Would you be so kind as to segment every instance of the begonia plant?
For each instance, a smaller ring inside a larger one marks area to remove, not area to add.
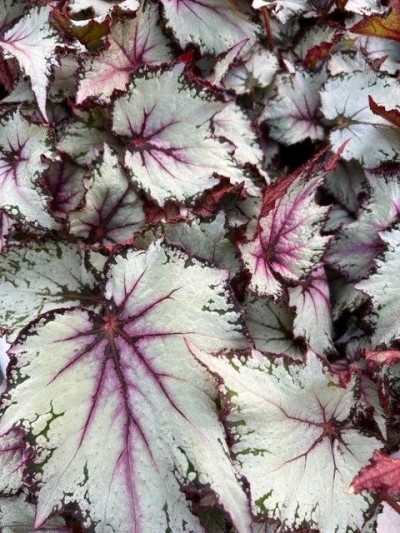
[[[0,364],[0,532],[162,533],[373,533],[384,502],[400,513],[400,460],[391,456],[400,446],[400,0],[74,0],[0,0],[0,329],[2,354]]]

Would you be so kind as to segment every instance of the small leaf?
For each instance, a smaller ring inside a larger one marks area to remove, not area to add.
[[[375,114],[382,117],[393,125],[400,128],[400,111],[397,109],[392,109],[388,110],[383,106],[378,105],[370,95],[369,97],[369,103],[371,111]]]
[[[34,8],[27,12],[25,16],[6,32],[0,39],[0,45],[7,54],[16,58],[24,73],[30,78],[32,89],[35,94],[39,108],[44,118],[47,120],[46,107],[46,94],[52,65],[57,64],[56,49],[59,44],[59,40],[58,35],[49,23],[49,15],[51,10],[49,6],[41,6],[43,7]]]
[[[156,65],[162,62],[168,62],[171,58],[168,42],[159,25],[159,16],[157,7],[151,4],[146,7],[140,8],[134,20],[128,18],[118,21],[113,25],[108,39],[110,45],[97,55],[88,57],[84,64],[84,71],[81,76],[76,97],[78,105],[90,97],[102,102],[109,102],[112,95],[115,90],[125,91],[133,73],[144,65]]]
[[[85,166],[95,161],[102,150],[105,142],[112,147],[115,145],[115,140],[105,125],[106,119],[98,109],[94,108],[88,112],[77,112],[77,119],[68,124],[60,136],[60,140],[57,145],[58,150],[70,156],[79,165]]]
[[[289,19],[297,15],[301,15],[303,13],[309,8],[307,0],[253,0],[252,5],[253,9],[262,9],[267,8],[271,10],[275,17],[282,23],[287,23]]]
[[[12,226],[12,222],[11,220],[6,213],[2,210],[0,210],[0,252],[4,249],[7,244],[7,240],[9,232]]]
[[[373,15],[362,19],[350,28],[351,32],[363,35],[378,37],[400,41],[400,2],[393,0],[389,3],[391,8],[389,13],[384,15]]]
[[[102,20],[114,10],[117,8],[124,11],[136,11],[140,5],[139,0],[73,0],[69,0],[69,7],[73,13],[78,13],[89,9],[93,10],[95,16],[101,20]]]
[[[36,316],[43,312],[53,309],[75,306],[87,296],[89,305],[94,305],[96,300],[92,292],[95,286],[95,281],[93,277],[85,268],[83,254],[78,251],[74,245],[52,242],[39,245],[9,246],[0,256],[0,329],[13,331],[26,325]]]
[[[213,220],[203,222],[197,219],[190,221],[179,222],[174,224],[167,224],[165,230],[165,238],[172,244],[183,247],[188,253],[195,256],[206,260],[216,265],[220,268],[226,269],[230,272],[232,277],[241,270],[237,251],[226,228],[226,221],[224,213],[220,210]]]
[[[297,176],[290,176],[271,188],[272,192],[270,200],[268,188],[266,191],[263,214],[259,221],[259,228],[251,240],[240,247],[245,264],[251,275],[250,289],[262,295],[270,296],[276,299],[281,297],[283,290],[282,280],[296,282],[304,278],[319,262],[330,237],[321,236],[321,230],[324,224],[327,208],[318,205],[315,201],[315,190],[322,183],[327,171],[312,165]]]
[[[389,345],[394,341],[400,339],[400,332],[399,321],[392,319],[400,314],[399,286],[397,281],[400,264],[399,248],[400,246],[400,229],[397,227],[391,231],[381,232],[380,236],[386,245],[387,249],[382,258],[375,261],[376,265],[376,271],[367,278],[356,285],[356,289],[363,291],[371,297],[373,308],[373,312],[371,318],[372,325],[375,331],[372,337],[372,341],[375,347],[382,343]]]
[[[324,268],[320,266],[311,272],[308,279],[295,287],[288,287],[289,301],[289,305],[294,307],[296,311],[293,332],[295,336],[304,338],[306,345],[316,353],[321,355],[335,352],[332,337],[332,330],[331,305],[329,288]]]
[[[53,215],[59,219],[65,219],[70,212],[76,209],[83,199],[85,191],[84,186],[84,182],[85,170],[81,167],[74,164],[68,161],[56,161],[46,170],[42,177],[41,181],[45,187],[49,195],[49,210]]]
[[[0,497],[0,528],[5,533],[44,533],[48,532],[57,533],[67,533],[71,530],[66,527],[63,519],[59,517],[55,517],[48,520],[42,527],[38,528],[34,527],[35,517],[35,505],[26,501],[25,493],[20,495],[8,498]]]
[[[38,184],[39,180],[49,165],[41,160],[43,155],[50,155],[48,147],[50,143],[49,132],[47,128],[29,122],[22,116],[18,110],[11,115],[7,115],[0,120],[0,182],[1,192],[0,205],[7,213],[20,218],[36,226],[52,229],[57,228],[57,224],[47,211],[47,198]]]
[[[258,29],[250,20],[248,16],[240,10],[237,4],[229,0],[187,0],[183,2],[176,0],[161,0],[163,7],[168,28],[172,31],[182,48],[191,43],[198,45],[202,53],[220,54],[240,41],[247,40],[247,45],[254,43]]]
[[[82,26],[82,24],[78,24],[67,16],[60,9],[54,9],[52,12],[52,19],[56,27],[57,27],[71,37],[75,37],[80,42],[89,49],[95,49],[101,42],[102,38],[108,34],[110,29],[110,22],[107,18],[103,21],[90,20]]]
[[[262,352],[268,354],[285,355],[297,360],[303,360],[303,351],[295,342],[293,331],[293,326],[294,314],[285,301],[276,303],[266,298],[262,298],[250,293],[249,293],[244,303],[246,322],[248,329],[257,349]]]
[[[26,4],[25,0],[2,0],[0,7],[0,31],[2,31],[11,24],[11,22],[19,17],[23,14]]]
[[[235,65],[227,70],[221,81],[221,85],[228,90],[232,90],[237,94],[247,94],[254,95],[254,91],[258,89],[264,89],[270,85],[278,68],[278,62],[275,54],[260,46],[255,46],[242,56],[242,58],[235,61]]]
[[[395,497],[400,496],[400,459],[387,456],[376,449],[369,465],[365,466],[358,474],[351,484],[355,494],[357,494],[364,490],[389,494]]]
[[[373,267],[375,258],[384,250],[384,244],[378,232],[390,227],[399,219],[400,209],[400,179],[399,170],[395,168],[390,171],[381,170],[365,171],[365,175],[368,186],[367,191],[369,197],[359,211],[357,220],[346,225],[337,234],[335,240],[332,240],[327,250],[326,259],[330,266],[342,272],[351,280],[359,280],[367,276]]]
[[[346,0],[344,4],[344,10],[349,12],[356,13],[363,15],[370,15],[374,13],[380,14],[386,9],[382,7],[380,0]]]
[[[314,74],[298,68],[294,74],[281,74],[276,77],[277,94],[266,101],[266,106],[260,118],[261,122],[265,120],[270,127],[270,133],[272,138],[285,144],[291,145],[309,138],[313,140],[324,138],[324,132],[318,116],[318,112],[320,105],[320,99],[319,92],[322,85],[326,80],[326,75],[324,71]]]
[[[127,177],[120,167],[116,154],[105,144],[102,158],[95,169],[92,176],[86,183],[86,194],[84,200],[84,205],[77,210],[69,214],[69,229],[72,234],[87,239],[92,242],[113,243],[122,243],[132,237],[134,233],[142,228],[145,217],[141,201],[130,185]]]
[[[0,437],[0,491],[2,496],[9,496],[20,492],[23,486],[23,474],[31,457],[31,453],[24,440],[24,431],[21,429],[16,429]],[[2,525],[1,518],[1,503],[0,506],[0,526]]]

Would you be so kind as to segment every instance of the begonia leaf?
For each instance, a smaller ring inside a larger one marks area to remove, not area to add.
[[[59,517],[49,519],[41,528],[34,528],[35,516],[35,505],[27,501],[24,493],[16,496],[5,498],[0,496],[0,527],[3,533],[44,533],[48,532],[57,533],[67,533],[71,530],[66,526],[63,519]]]
[[[385,10],[381,4],[380,0],[346,0],[344,7],[345,10],[353,13],[357,13],[363,15],[370,15],[375,13],[380,14]]]
[[[55,161],[44,173],[41,180],[49,196],[49,210],[53,215],[59,219],[65,219],[69,213],[77,208],[83,199],[85,191],[84,185],[85,169],[69,161]]]
[[[279,355],[285,355],[298,360],[303,360],[303,352],[300,346],[295,341],[293,330],[294,312],[289,307],[287,302],[280,302],[276,303],[266,298],[262,298],[250,293],[249,293],[244,303],[246,323],[251,336],[255,343],[255,347],[261,352]]]
[[[23,473],[30,458],[30,452],[24,441],[24,431],[20,429],[16,429],[1,437],[0,442],[0,488],[1,494],[9,496],[15,494],[20,491],[23,485]]]
[[[398,316],[399,310],[398,285],[397,281],[400,259],[399,255],[400,237],[400,229],[397,227],[390,231],[384,231],[379,234],[387,248],[381,259],[375,259],[376,270],[366,279],[357,283],[356,289],[363,291],[371,297],[373,309],[370,320],[374,329],[372,340],[375,346],[383,343],[387,345],[396,340],[400,339],[400,331],[398,321],[392,318]]]
[[[373,36],[400,41],[400,2],[393,0],[390,3],[391,10],[388,14],[380,15],[373,15],[362,19],[350,28],[350,31],[364,35]]]
[[[267,101],[265,109],[260,120],[265,120],[270,127],[271,137],[286,144],[291,145],[309,138],[313,140],[324,138],[324,132],[318,116],[318,110],[320,106],[320,100],[319,91],[326,80],[326,75],[324,71],[317,73],[312,73],[298,68],[294,74],[279,74],[276,80],[277,94]]]
[[[378,105],[370,95],[369,100],[369,104],[372,111],[375,114],[382,117],[393,125],[399,128],[400,126],[400,111],[397,109],[387,109],[383,106]]]
[[[331,75],[334,76],[345,73],[352,73],[355,71],[363,71],[368,70],[369,66],[368,62],[365,56],[360,49],[357,52],[353,53],[353,51],[349,52],[337,52],[331,55],[331,57],[328,62],[328,69]]]
[[[336,169],[329,173],[325,182],[325,186],[330,193],[333,194],[338,203],[344,207],[347,211],[353,215],[359,214],[358,213],[360,205],[359,198],[363,194],[365,187],[365,177],[363,169],[357,162],[352,162],[340,161]]]
[[[400,85],[398,81],[385,75],[379,75],[371,71],[339,75],[327,81],[321,93],[322,104],[321,109],[326,118],[335,123],[329,138],[335,151],[347,141],[341,156],[347,160],[355,159],[367,167],[376,167],[388,160],[395,162],[400,160],[400,137],[397,130],[385,119],[373,113],[370,108],[368,100],[370,96],[379,105],[386,104],[387,98],[396,105],[392,109],[400,109]],[[357,93],[357,98],[352,97]]]
[[[83,206],[69,214],[69,229],[72,234],[95,242],[110,243],[122,243],[133,236],[136,231],[140,230],[145,218],[141,200],[132,188],[126,175],[121,168],[117,157],[105,143],[103,157],[94,171],[92,176],[86,183],[86,193]]]
[[[258,9],[262,9],[266,8],[271,9],[272,13],[276,16],[281,23],[286,23],[288,20],[296,15],[300,15],[305,12],[308,8],[307,0],[253,0],[252,4],[253,8]]]
[[[260,519],[279,519],[286,530],[306,529],[342,533],[351,530],[360,530],[367,520],[373,500],[369,495],[359,496],[348,493],[354,476],[367,462],[380,443],[377,439],[362,434],[350,419],[356,403],[356,382],[353,378],[345,388],[339,385],[337,377],[324,368],[319,359],[310,352],[305,365],[287,365],[281,360],[271,360],[256,351],[251,357],[232,356],[230,359],[212,356],[192,346],[193,353],[217,378],[226,420],[225,424],[233,442],[232,451],[250,485],[253,513]]]
[[[344,311],[353,312],[368,300],[368,296],[359,291],[354,287],[355,283],[347,280],[342,277],[338,277],[331,281],[330,285],[332,289],[332,320],[338,320]]]
[[[243,39],[224,52],[223,52],[216,57],[213,65],[212,72],[208,76],[207,80],[212,84],[219,87],[223,85],[223,80],[225,76],[233,67],[239,60],[240,54],[247,43],[249,39]]]
[[[255,46],[245,54],[235,65],[228,69],[221,81],[221,85],[226,89],[233,90],[237,94],[251,94],[257,89],[266,89],[271,83],[274,76],[278,69],[278,62],[275,54],[260,46]]]
[[[125,164],[131,174],[133,180],[151,196],[162,207],[167,200],[187,201],[217,184],[216,174],[230,178],[235,184],[244,180],[243,173],[230,155],[226,145],[211,133],[211,118],[226,106],[201,89],[189,85],[183,74],[184,64],[179,63],[170,70],[145,71],[135,77],[127,94],[115,100],[113,115],[113,131],[126,140]]]
[[[50,6],[41,6],[43,7],[33,8],[25,14],[26,15],[5,32],[0,38],[0,44],[7,56],[11,56],[16,58],[24,74],[30,78],[32,89],[35,94],[39,108],[44,117],[47,119],[46,108],[46,96],[49,80],[51,70],[51,66],[57,63],[56,49],[59,44],[59,39],[57,33],[49,23]]]
[[[370,64],[374,65],[377,69],[383,73],[396,74],[398,68],[400,49],[400,43],[396,41],[378,37],[366,37],[360,36],[358,40],[358,45]]]
[[[310,348],[316,353],[321,354],[327,354],[335,352],[333,345],[332,335],[333,331],[331,313],[331,304],[329,288],[325,272],[323,267],[319,266],[311,272],[308,279],[295,287],[288,287],[289,301],[289,305],[294,307],[296,311],[293,326],[293,332],[296,337],[302,337]]]
[[[374,454],[370,464],[364,467],[358,474],[352,483],[352,488],[356,494],[364,490],[388,493],[397,497],[400,495],[400,459],[388,456],[377,450]]]
[[[78,104],[90,97],[103,102],[109,102],[112,95],[115,90],[125,91],[134,71],[145,65],[154,65],[164,62],[168,62],[171,58],[167,40],[158,24],[159,15],[156,5],[151,4],[138,11],[135,19],[125,19],[117,22],[111,28],[109,38],[109,46],[97,56],[90,55],[84,64],[84,70],[81,75],[76,98]]]
[[[61,102],[69,98],[75,98],[76,87],[77,83],[77,73],[79,65],[79,61],[73,54],[69,53],[61,56],[59,59],[59,64],[53,67],[53,77],[50,84],[49,91],[49,97],[52,102]]]
[[[22,247],[18,245],[9,246],[0,256],[0,328],[7,331],[13,331],[24,326],[30,322],[33,317],[43,312],[62,307],[71,307],[87,299],[88,305],[94,305],[97,301],[94,293],[95,281],[92,275],[84,266],[84,254],[78,250],[76,246],[63,243],[50,242],[43,244],[33,244]]]
[[[95,108],[91,111],[77,113],[77,119],[68,124],[64,130],[57,145],[57,149],[71,157],[75,163],[85,166],[95,161],[106,143],[113,148],[115,141],[112,135],[105,126],[105,116]]]
[[[48,166],[41,158],[45,155],[50,156],[50,135],[47,127],[28,122],[17,110],[14,113],[7,115],[0,120],[0,185],[1,189],[0,206],[8,213],[27,221],[32,225],[47,228],[56,228],[57,224],[47,211],[47,197],[39,185],[39,179]]]
[[[104,19],[116,6],[121,10],[132,11],[136,11],[140,5],[139,0],[68,0],[69,7],[73,13],[78,13],[79,11],[83,11],[89,9],[93,10],[95,17],[99,17],[100,19]]]
[[[35,527],[39,527],[52,513],[72,504],[78,507],[81,526],[98,531],[114,530],[120,532],[143,531],[150,525],[156,531],[202,531],[198,518],[192,512],[184,491],[205,489],[215,493],[217,502],[226,512],[239,533],[248,533],[251,520],[247,499],[230,460],[223,427],[217,416],[214,386],[203,367],[193,358],[187,342],[193,342],[204,350],[219,353],[248,346],[240,319],[227,285],[228,275],[158,241],[146,251],[126,250],[111,257],[105,272],[104,313],[95,313],[80,307],[48,313],[27,328],[10,349],[14,362],[9,375],[9,387],[0,421],[0,435],[24,424],[33,450],[37,505]]]
[[[267,178],[262,169],[264,156],[259,143],[256,133],[252,127],[249,119],[241,109],[236,104],[231,103],[213,117],[212,123],[214,134],[227,140],[232,146],[231,152],[234,159],[238,164],[243,166],[250,165],[263,175],[264,179]],[[260,188],[255,185],[244,173],[243,178],[246,190],[251,196],[256,196],[260,194]]]
[[[259,229],[250,241],[240,246],[244,263],[251,274],[250,288],[257,293],[277,299],[282,295],[283,287],[281,279],[292,282],[301,281],[318,263],[330,237],[320,235],[324,224],[327,207],[319,206],[315,200],[315,190],[322,183],[327,171],[322,168],[318,169],[314,168],[314,172],[310,170],[306,170],[299,175],[284,189],[274,191],[272,198],[276,195],[269,210],[262,216],[259,221]],[[268,189],[265,197],[269,198]]]
[[[91,19],[87,21],[75,21],[68,17],[62,10],[54,9],[52,12],[52,20],[57,28],[62,32],[71,37],[75,38],[88,49],[95,49],[101,45],[102,38],[108,34],[110,30],[110,21],[107,17],[102,21]]]
[[[187,0],[183,2],[176,0],[161,0],[167,24],[183,49],[188,44],[198,45],[202,53],[218,54],[225,51],[240,41],[247,39],[247,46],[255,42],[258,28],[240,8],[238,4],[230,0]]]
[[[365,175],[368,185],[368,193],[369,197],[362,207],[356,220],[343,227],[330,244],[326,256],[326,260],[332,267],[340,270],[351,280],[359,280],[367,275],[374,265],[374,260],[385,248],[379,232],[389,227],[399,220],[400,188],[400,178],[398,168],[390,171],[381,170],[373,171],[365,171]]]
[[[7,239],[9,232],[10,228],[12,227],[12,223],[10,219],[6,213],[5,214],[4,210],[0,210],[0,252],[4,249],[7,244]]]
[[[226,227],[226,218],[223,212],[219,211],[213,220],[203,222],[196,219],[191,221],[185,221],[172,224],[167,224],[165,230],[165,236],[168,242],[175,245],[183,247],[189,253],[215,264],[220,268],[224,268],[228,270],[232,276],[240,270],[240,265],[237,251]]]
[[[248,164],[261,167],[263,158],[263,154],[258,141],[257,136],[244,112],[236,104],[231,103],[215,115],[212,120],[214,133],[218,136],[225,137],[234,147],[234,156],[237,161],[243,165]]]
[[[0,31],[2,31],[11,24],[11,22],[19,17],[23,14],[26,2],[22,0],[2,0],[0,7]]]

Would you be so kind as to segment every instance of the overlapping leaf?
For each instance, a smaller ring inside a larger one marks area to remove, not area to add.
[[[323,138],[324,134],[318,115],[320,103],[319,91],[327,76],[324,72],[313,74],[298,69],[295,74],[283,74],[277,77],[277,95],[267,101],[261,120],[266,120],[271,129],[271,137],[288,145],[299,142],[307,138],[315,140]]]
[[[276,200],[267,212],[259,219],[259,228],[252,239],[247,243],[240,246],[244,262],[251,274],[250,288],[261,295],[270,296],[276,299],[282,295],[283,289],[282,280],[293,282],[300,281],[318,264],[329,238],[320,234],[327,208],[318,205],[315,200],[315,190],[322,182],[326,173],[323,167],[319,169],[312,167],[311,174],[306,170],[290,183],[287,188],[277,192]]]
[[[23,473],[27,465],[31,455],[28,447],[23,439],[25,435],[23,429],[16,429],[3,436],[0,443],[0,490],[3,495],[9,496],[15,494],[21,490],[23,485]]]
[[[69,161],[56,161],[44,173],[41,181],[46,189],[49,196],[49,210],[53,215],[59,219],[65,219],[70,212],[76,209],[83,199],[85,191],[84,186],[85,169]]]
[[[400,34],[399,30],[400,22],[400,3],[395,0],[390,1],[391,8],[390,12],[383,15],[373,15],[362,19],[353,26],[352,26],[351,31],[358,34],[380,37],[400,41]]]
[[[86,300],[88,305],[95,305],[96,301],[95,290],[95,280],[93,276],[84,266],[84,254],[73,245],[53,242],[39,244],[31,244],[25,247],[13,245],[7,248],[0,256],[0,325],[1,329],[12,332],[21,328],[29,323],[33,318],[43,312],[62,307],[72,307]]]
[[[69,6],[73,13],[77,13],[89,9],[93,10],[95,16],[101,18],[105,17],[116,7],[122,10],[135,11],[139,8],[140,4],[138,0],[73,0],[69,0]]]
[[[48,532],[57,533],[66,533],[71,530],[66,527],[63,519],[58,517],[49,519],[41,528],[34,528],[35,516],[35,506],[28,502],[24,493],[20,495],[8,498],[0,498],[0,527],[4,533],[32,533],[33,530],[36,533],[44,533]]]
[[[383,8],[378,0],[260,0],[252,2],[229,0],[91,0],[0,0],[0,336],[0,529],[11,532],[84,530],[91,533],[206,532],[275,533],[279,531],[376,532],[377,500],[367,492],[377,488],[379,497],[397,497],[397,479],[384,487],[385,475],[372,465],[377,484],[361,481],[362,495],[349,494],[352,479],[378,448],[388,450],[398,439],[398,411],[400,379],[397,286],[400,241],[399,152],[399,44],[396,34],[397,0]],[[317,153],[329,139],[337,152],[331,161]],[[4,339],[14,343],[5,355]]]
[[[294,307],[296,311],[293,327],[293,332],[295,336],[304,338],[306,343],[315,353],[322,354],[331,353],[335,351],[332,338],[333,328],[331,314],[331,305],[329,287],[324,269],[320,265],[311,272],[308,280],[295,287],[288,288],[289,298],[289,305]]]
[[[215,264],[220,268],[224,268],[228,270],[232,276],[240,271],[240,265],[237,251],[226,227],[226,220],[223,212],[219,212],[214,219],[203,223],[199,220],[185,221],[166,225],[165,230],[166,239],[172,244],[183,247],[187,252]]]
[[[268,87],[278,69],[278,63],[275,55],[269,51],[262,47],[256,46],[244,54],[242,58],[238,59],[239,53],[245,45],[246,41],[242,41],[216,62],[214,72],[210,80],[214,83],[218,83],[226,89],[234,90],[236,94],[254,93],[255,90]]]
[[[57,224],[47,211],[46,197],[38,182],[40,178],[48,166],[41,158],[46,155],[50,155],[49,146],[51,142],[48,129],[43,126],[28,122],[18,110],[0,120],[0,185],[1,189],[0,206],[8,213],[14,216],[19,217],[36,226],[47,228],[56,228]]]
[[[273,14],[277,17],[280,22],[285,23],[291,18],[296,15],[299,15],[303,13],[308,9],[308,5],[307,0],[253,0],[252,5],[255,9],[266,8],[272,8]]]
[[[372,340],[375,346],[382,343],[389,345],[394,341],[400,339],[399,321],[392,319],[399,314],[399,301],[398,294],[399,290],[397,280],[400,262],[399,252],[400,240],[400,229],[397,227],[391,231],[381,232],[380,237],[386,245],[387,249],[381,259],[376,259],[376,271],[367,278],[356,285],[356,288],[366,293],[371,297],[373,306],[373,312],[371,319],[374,330]]]
[[[126,175],[121,168],[116,155],[105,144],[102,159],[90,179],[86,184],[87,189],[84,201],[84,205],[69,215],[69,229],[72,234],[97,242],[110,243],[122,243],[132,237],[135,232],[141,229],[145,218],[141,200],[131,186]]]
[[[244,304],[246,323],[257,350],[270,354],[283,355],[291,357],[299,360],[303,360],[303,351],[300,345],[295,341],[293,329],[294,314],[285,301],[276,303],[266,298],[262,298],[252,294],[248,294]]]
[[[331,266],[342,271],[350,280],[359,280],[369,273],[374,264],[374,259],[384,250],[384,245],[379,233],[398,221],[400,217],[400,180],[397,168],[390,171],[366,171],[365,175],[368,185],[368,191],[369,197],[358,214],[358,219],[343,227],[329,247],[326,259]]]
[[[0,46],[5,52],[7,56],[12,56],[16,58],[24,74],[30,78],[32,89],[35,94],[39,108],[45,118],[47,118],[46,109],[46,94],[51,70],[51,66],[57,63],[56,48],[60,42],[57,33],[49,24],[49,20],[50,6],[41,6],[43,7],[33,8],[25,14],[23,18],[6,31],[0,38]]]
[[[400,459],[398,458],[390,457],[379,451],[375,451],[370,464],[364,467],[354,480],[352,484],[352,488],[356,494],[364,490],[373,491],[375,492],[380,491],[398,497],[400,493]]]
[[[186,45],[194,43],[199,46],[201,51],[216,54],[223,52],[240,41],[247,39],[250,45],[256,40],[257,26],[250,21],[248,15],[241,11],[240,7],[230,0],[187,0],[183,2],[176,0],[161,0],[167,24],[183,49]]]
[[[103,102],[108,102],[115,90],[125,91],[133,72],[144,65],[153,65],[170,60],[171,56],[167,40],[159,26],[159,14],[155,5],[149,5],[139,10],[135,19],[127,19],[116,22],[111,29],[109,37],[109,46],[96,57],[91,56],[86,60],[76,96],[78,104],[91,97]]]
[[[67,125],[63,132],[57,145],[58,150],[66,154],[72,158],[75,163],[85,166],[95,161],[102,150],[105,142],[112,147],[115,141],[113,137],[106,126],[107,116],[95,108],[91,111],[87,112],[78,112],[76,120]]]

